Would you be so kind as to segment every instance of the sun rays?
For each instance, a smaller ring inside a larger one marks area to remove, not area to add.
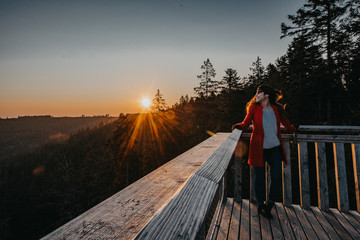
[[[170,143],[177,144],[174,134],[176,134],[182,131],[180,127],[179,121],[177,120],[175,112],[169,109],[168,111],[152,113],[151,112],[145,113],[140,113],[135,116],[131,120],[131,127],[127,132],[125,141],[123,143],[122,148],[125,150],[123,155],[124,159],[132,150],[139,149],[135,146],[138,144],[142,146],[142,148],[153,148],[154,151],[158,151],[163,156],[165,152],[164,145]]]

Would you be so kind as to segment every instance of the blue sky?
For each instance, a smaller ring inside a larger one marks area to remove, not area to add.
[[[16,117],[20,115],[31,115],[50,114],[56,116],[70,116],[106,114],[115,115],[141,111],[140,101],[143,96],[153,97],[159,88],[169,106],[178,101],[181,95],[194,96],[193,88],[199,84],[196,76],[200,74],[202,62],[209,58],[217,72],[216,79],[221,80],[227,67],[236,69],[241,77],[247,76],[250,72],[251,63],[259,56],[265,66],[284,54],[291,39],[280,39],[280,24],[287,21],[287,14],[294,14],[305,2],[300,0],[248,1],[208,0],[189,1],[183,0],[166,1],[124,0],[94,0],[52,1],[0,0],[0,117]]]

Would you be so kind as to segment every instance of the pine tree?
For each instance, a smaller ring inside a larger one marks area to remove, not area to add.
[[[334,54],[341,51],[335,39],[342,35],[340,21],[345,18],[346,8],[343,0],[307,0],[307,3],[302,8],[297,11],[296,15],[287,15],[293,25],[289,26],[284,23],[281,24],[282,35],[281,38],[288,36],[301,36],[315,45],[319,46],[323,53],[326,53],[327,67],[326,74],[327,82],[324,87],[324,90],[327,94],[327,120],[330,125],[332,118],[332,110],[331,97],[339,86],[341,86],[341,79],[336,76],[336,63],[334,60]]]
[[[214,69],[212,64],[208,58],[201,67],[201,69],[205,69],[204,70],[201,75],[196,76],[200,81],[200,86],[194,88],[195,93],[200,97],[208,97],[217,93],[217,89],[218,83],[217,81],[213,80],[216,74],[215,69]]]
[[[255,62],[252,63],[252,66],[254,66],[249,69],[252,70],[252,74],[248,77],[249,84],[253,84],[251,85],[257,86],[263,83],[265,74],[265,69],[261,62],[261,58],[258,56]]]
[[[229,69],[225,70],[226,75],[223,78],[219,83],[219,88],[222,92],[229,93],[230,93],[239,88],[239,84],[240,78],[241,77],[237,76],[237,71],[231,68],[227,68]]]
[[[154,99],[152,101],[152,106],[151,108],[152,112],[164,111],[167,110],[167,106],[164,97],[163,99],[163,94],[161,94],[159,88],[156,93]]]

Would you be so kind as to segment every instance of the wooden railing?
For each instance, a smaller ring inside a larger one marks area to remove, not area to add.
[[[212,239],[215,235],[217,222],[221,213],[226,192],[226,172],[234,152],[235,157],[234,166],[235,170],[234,183],[234,200],[239,202],[242,198],[242,162],[246,161],[244,157],[244,143],[238,140],[248,140],[251,134],[235,129],[223,143],[190,178],[181,191],[160,211],[154,217],[142,230],[135,239],[190,239],[203,238]],[[318,205],[321,210],[329,210],[328,186],[325,144],[332,143],[334,156],[337,203],[338,211],[349,211],[349,205],[344,144],[351,144],[351,153],[353,165],[357,211],[360,212],[359,184],[360,170],[360,127],[316,126],[299,126],[299,134],[282,134],[288,165],[283,167],[283,204],[288,206],[292,205],[291,147],[292,143],[297,145],[300,197],[300,206],[306,209],[310,207],[309,159],[307,143],[315,144],[315,152]],[[250,173],[250,192],[253,192],[253,180],[254,176]],[[255,194],[250,194],[251,199]],[[251,167],[249,172],[253,172]]]
[[[241,134],[240,130],[235,130],[222,144],[190,178],[181,191],[150,221],[135,239],[187,239],[204,238],[209,231],[211,236],[211,229],[212,224],[207,224],[206,219],[210,219],[209,214],[216,217],[221,210],[221,205],[225,190],[225,173],[229,165],[230,160],[236,147]],[[215,213],[211,213],[211,206],[217,205]]]
[[[242,180],[246,179],[250,186],[250,199],[254,197],[251,170],[248,179],[248,169],[246,163],[247,146],[251,133],[235,129],[232,133],[219,133],[180,155],[166,164],[70,221],[47,235],[42,239],[193,239],[216,239],[220,220],[227,194],[233,191],[234,201],[240,202],[247,191],[243,192]],[[318,205],[320,209],[325,211],[329,209],[329,193],[327,163],[334,163],[336,197],[337,208],[341,211],[348,211],[350,207],[349,198],[348,179],[349,169],[346,169],[346,161],[353,169],[354,175],[351,192],[355,192],[356,210],[360,212],[359,188],[360,166],[360,127],[310,126],[301,126],[297,135],[282,133],[288,165],[283,168],[283,203],[286,207],[298,201],[292,197],[299,188],[299,201],[302,208],[309,208],[312,201],[310,191],[316,183]],[[290,174],[296,170],[299,172],[299,184],[293,192],[292,183],[297,179]],[[234,168],[234,190],[227,186],[230,181],[227,177]],[[310,176],[309,165],[314,166],[313,159],[316,163],[316,176]],[[315,146],[314,157],[310,155],[314,147],[309,148],[312,144]],[[298,161],[298,164],[291,164],[291,160]],[[310,183],[310,178],[318,180]],[[330,155],[326,156],[331,147]]]

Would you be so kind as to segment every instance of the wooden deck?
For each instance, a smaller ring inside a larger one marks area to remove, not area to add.
[[[336,209],[331,208],[326,212],[321,211],[316,207],[312,207],[308,210],[304,210],[298,204],[291,207],[285,207],[280,203],[276,203],[272,211],[273,219],[269,219],[257,214],[257,206],[247,200],[243,199],[241,203],[235,202],[232,198],[228,198],[225,204],[220,223],[217,224],[217,239],[269,239],[342,239],[360,239],[360,214],[356,211],[350,211],[346,213],[340,212]]]

